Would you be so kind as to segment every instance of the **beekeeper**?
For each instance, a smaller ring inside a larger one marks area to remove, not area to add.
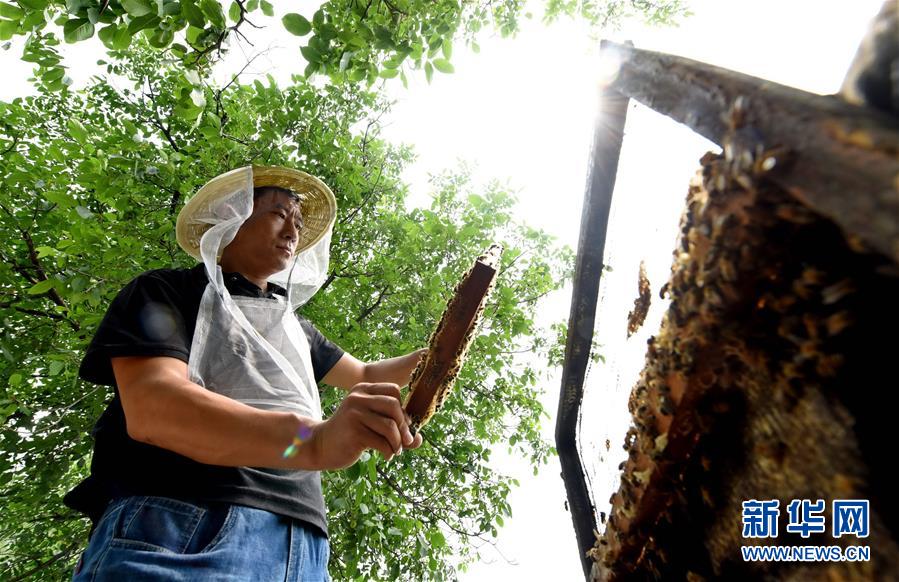
[[[118,294],[100,325],[82,363],[79,375],[89,382],[113,386],[115,395],[93,430],[95,442],[90,476],[65,497],[66,504],[89,515],[94,523],[91,538],[76,571],[74,580],[328,580],[327,524],[319,470],[350,467],[366,449],[375,449],[388,458],[421,444],[421,435],[411,436],[397,386],[406,384],[423,351],[367,364],[342,351],[294,311],[313,296],[325,280],[336,209],[334,194],[319,179],[294,169],[253,166],[234,170],[210,180],[184,207],[177,220],[177,240],[184,250],[202,262],[192,269],[161,269],[141,274]],[[322,417],[317,381],[350,390],[335,413],[325,421]]]

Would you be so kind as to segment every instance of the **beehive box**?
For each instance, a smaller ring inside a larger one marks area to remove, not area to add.
[[[649,340],[645,366],[628,402],[634,424],[624,443],[629,459],[623,463],[620,489],[611,497],[612,512],[592,552],[595,580],[662,579],[899,580],[899,481],[893,468],[897,403],[899,346],[899,267],[863,245],[765,179],[769,164],[759,159],[754,172],[734,172],[734,159],[709,153],[702,160],[702,170],[690,187],[670,279],[660,292],[672,300],[658,333]],[[869,545],[869,562],[744,562],[740,547],[759,544],[840,546]],[[870,532],[867,538],[831,535],[831,502],[835,499],[870,500]],[[743,539],[742,502],[750,500],[780,500],[780,518],[777,538]],[[825,500],[827,531],[804,537],[786,531],[788,503],[793,499]]]

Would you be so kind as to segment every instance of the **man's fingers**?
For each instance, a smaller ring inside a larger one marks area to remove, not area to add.
[[[353,391],[363,392],[367,394],[389,396],[394,398],[399,402],[401,399],[401,392],[399,387],[397,384],[389,383],[360,383],[353,386]]]
[[[409,425],[408,418],[400,405],[398,400],[386,395],[371,395],[358,403],[359,405],[382,416],[390,419],[398,428],[403,445],[411,444],[413,438],[409,429]]]
[[[371,448],[379,451],[386,460],[390,460],[398,452],[389,441],[376,431],[364,425],[363,430],[367,431],[365,437],[369,444],[366,448]]]
[[[401,434],[401,430],[397,425],[394,420],[388,417],[376,414],[363,415],[363,424],[369,429],[384,439],[390,444],[392,453],[400,454],[404,443]]]

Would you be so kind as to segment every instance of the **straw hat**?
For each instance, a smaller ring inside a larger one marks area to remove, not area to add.
[[[290,168],[269,166],[251,166],[253,187],[275,186],[289,190],[298,196],[302,214],[303,226],[299,233],[299,240],[295,252],[299,253],[319,241],[331,227],[335,219],[337,209],[335,196],[326,184],[317,178],[304,172]],[[208,214],[208,209],[218,200],[243,188],[247,177],[245,166],[222,174],[207,182],[184,206],[177,217],[176,230],[177,240],[182,249],[200,261],[200,238],[212,226],[209,222],[197,219],[202,215]]]

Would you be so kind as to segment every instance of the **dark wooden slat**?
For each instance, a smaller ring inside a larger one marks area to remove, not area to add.
[[[747,75],[680,57],[637,49],[603,40],[602,46],[604,57],[615,56],[620,60],[620,70],[611,85],[614,89],[687,126],[721,146],[734,137],[735,124],[742,128],[742,137],[769,150],[784,147],[792,153],[788,171],[773,171],[769,176],[797,199],[832,220],[848,234],[858,238],[871,248],[899,262],[899,119],[871,109],[850,104],[837,97],[817,95]],[[739,98],[744,105],[737,121],[734,105]]]
[[[628,99],[615,91],[606,89],[602,92],[599,112],[595,124],[592,152],[592,162],[584,198],[572,297],[555,435],[567,497],[576,535],[579,556],[586,580],[590,577],[592,560],[585,555],[595,542],[596,517],[590,494],[587,488],[577,445],[577,425],[583,393],[583,386],[592,343],[599,283],[603,267],[603,256],[612,195],[615,183],[626,118]]]

